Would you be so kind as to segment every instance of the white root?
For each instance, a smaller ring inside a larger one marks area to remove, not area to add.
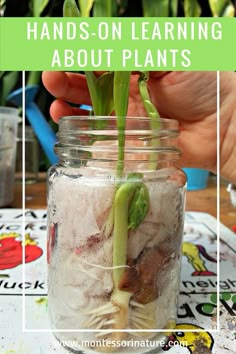
[[[143,308],[146,307],[142,304],[134,301],[130,301],[130,305],[131,305],[135,307]]]
[[[114,305],[110,302],[107,302],[107,303],[103,305],[98,308],[93,309],[85,312],[84,314],[87,315],[94,314],[98,314],[104,311],[105,310],[111,308],[109,309],[113,309]]]
[[[99,317],[94,317],[89,319],[91,320],[86,322],[85,322],[84,326],[86,327],[90,327],[94,325],[101,320]]]
[[[116,313],[119,311],[119,307],[115,307],[115,305],[111,310],[107,309],[109,310],[104,310],[104,311],[99,313],[99,316],[105,315],[109,314]]]
[[[101,329],[103,326],[106,320],[107,319],[102,319],[96,328],[97,329]]]
[[[94,264],[81,259],[78,259],[79,262],[85,263],[85,264],[95,268],[106,270],[110,270],[122,268],[130,268],[130,266],[126,265],[117,266],[113,267],[115,266],[103,266],[98,264]]]
[[[112,334],[112,329],[109,329],[106,327],[112,325],[116,325],[117,315],[120,310],[119,306],[115,305],[111,302],[107,302],[107,303],[98,308],[88,311],[84,314],[91,316],[85,323],[85,327],[90,328],[97,324],[96,329],[107,329],[107,331],[103,332],[98,332],[95,337],[99,337]],[[155,314],[155,301],[144,305],[131,300],[129,309],[128,322],[128,327],[134,329],[142,330],[143,329],[151,329],[155,328],[155,321],[156,323]],[[133,336],[141,338],[150,335],[150,333],[142,332],[130,332]]]
[[[109,331],[101,332],[97,333],[95,336],[96,337],[100,337],[105,336],[109,334],[112,334],[112,330],[107,330]]]
[[[116,320],[113,319],[109,320],[105,322],[104,321],[104,325],[108,325],[113,324],[116,322],[114,321]]]
[[[134,318],[138,318],[146,320],[149,320],[150,318],[150,317],[143,314],[139,312],[134,310],[131,315],[131,319]]]
[[[83,326],[88,327],[90,327],[90,323],[96,318],[96,315],[95,314],[91,315],[84,323]]]
[[[84,273],[88,275],[90,277],[96,280],[101,281],[101,279],[100,279],[96,276],[90,272],[86,270],[80,265],[78,264],[79,269]]]
[[[141,319],[135,318],[132,319],[132,324],[141,325],[142,327],[143,328],[150,329],[150,325],[149,327],[148,323]]]

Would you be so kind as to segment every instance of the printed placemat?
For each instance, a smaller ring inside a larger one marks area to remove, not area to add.
[[[217,261],[217,222],[215,218],[206,213],[187,212],[185,220],[182,266],[178,315],[177,332],[170,334],[170,338],[180,344],[173,347],[166,346],[157,353],[185,354],[189,353],[198,354],[234,354],[236,343],[236,237],[228,228],[220,224],[220,327],[220,331],[215,333],[210,332],[217,328]],[[47,219],[46,210],[25,210],[25,229],[22,232],[22,211],[17,209],[0,209],[0,311],[1,315],[0,328],[0,353],[5,354],[50,354],[54,353],[67,354],[67,350],[61,347],[50,332],[47,313],[47,290],[46,229]],[[24,231],[25,237],[25,253],[26,257],[25,272],[23,277],[22,256],[22,235]],[[197,340],[192,332],[183,332],[182,328],[194,329],[203,329]],[[25,325],[27,332],[22,333],[22,321],[23,305],[25,313]],[[25,294],[25,302],[22,301],[22,294],[23,290]]]

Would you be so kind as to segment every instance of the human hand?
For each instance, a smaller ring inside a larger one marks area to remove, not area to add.
[[[217,154],[216,144],[217,138],[217,129],[216,110],[217,106],[216,97],[217,80],[216,76],[216,72],[151,72],[148,84],[151,98],[153,103],[157,108],[163,118],[173,118],[179,121],[181,133],[176,142],[178,146],[183,152],[182,156],[178,164],[181,167],[196,167],[203,168],[216,172]],[[43,72],[43,82],[48,91],[57,98],[53,103],[50,110],[52,118],[56,121],[62,116],[67,115],[84,115],[85,111],[70,106],[67,102],[86,104],[91,104],[89,93],[84,75],[71,73],[57,72]],[[229,156],[233,150],[231,142],[224,139],[230,125],[232,116],[230,110],[233,100],[232,95],[235,91],[236,82],[231,73],[221,73],[221,79],[222,83],[221,88],[221,114],[223,114],[221,134],[221,165],[222,175],[234,182],[236,179],[236,173],[229,168],[227,161],[233,158]],[[138,73],[134,72],[131,78],[129,103],[128,110],[128,116],[144,116],[146,115],[137,85]]]

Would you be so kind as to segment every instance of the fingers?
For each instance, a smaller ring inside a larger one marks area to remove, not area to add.
[[[150,72],[150,76],[154,78],[158,78],[159,79],[170,73],[170,71],[152,71],[154,72]]]
[[[185,120],[200,120],[216,112],[216,72],[169,72],[157,79],[155,76],[157,74],[152,72],[148,83],[152,101],[157,107],[159,111],[164,112],[165,116],[175,118],[182,121]]]
[[[59,99],[74,103],[87,104],[91,104],[90,96],[86,82],[86,79],[84,75],[80,74],[61,72],[43,72],[42,76],[42,80],[44,85],[49,92],[54,96]]]
[[[65,72],[55,72],[45,71],[42,75],[42,80],[44,85],[49,92],[55,97],[69,102],[85,104],[91,104],[90,96],[86,82],[85,75],[73,73]],[[160,78],[164,76],[167,72],[152,72],[152,76],[156,78]],[[95,72],[96,76],[100,76],[103,72]],[[134,75],[139,72],[133,72]]]
[[[82,109],[70,106],[70,105],[63,101],[58,99],[53,102],[50,108],[50,114],[52,118],[55,122],[58,122],[59,119],[64,116],[73,116],[82,115],[86,116],[90,113],[88,111],[82,110]]]

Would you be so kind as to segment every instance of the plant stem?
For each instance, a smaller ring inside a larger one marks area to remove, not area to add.
[[[38,85],[41,79],[41,71],[31,71],[29,74],[27,81],[27,85]]]
[[[107,1],[101,0],[94,0],[93,12],[93,16],[96,17],[112,17],[113,15],[113,9],[112,0],[105,0]]]
[[[65,0],[63,6],[63,17],[81,17],[81,14],[75,1],[76,0]]]
[[[88,17],[90,16],[90,12],[92,8],[94,1],[95,0],[79,0],[80,11],[81,13],[81,17]]]
[[[127,252],[128,230],[128,217],[129,205],[132,199],[137,188],[141,187],[141,183],[132,181],[122,184],[116,192],[115,196],[114,225],[113,248],[113,275],[114,287],[117,288],[122,275],[123,275],[127,261]],[[121,268],[115,268],[119,266]]]
[[[142,0],[142,4],[144,17],[168,17],[169,15],[169,0],[160,0],[156,1],[150,0]]]
[[[117,118],[118,140],[118,153],[117,174],[117,178],[121,178],[123,174],[124,164],[124,156],[125,138],[126,118],[128,106],[129,94],[129,87],[131,72],[129,71],[116,71],[114,75],[114,105]]]
[[[148,72],[141,72],[138,81],[140,94],[146,111],[148,115],[151,119],[150,121],[151,126],[152,136],[151,144],[152,148],[157,148],[160,144],[158,140],[159,139],[154,139],[155,131],[159,129],[160,129],[160,124],[159,120],[160,116],[156,108],[151,101],[147,86],[147,81],[149,77]],[[150,169],[154,169],[156,168],[157,160],[157,153],[153,151],[150,155]]]
[[[184,9],[185,17],[199,17],[201,13],[201,8],[197,0],[184,0]]]
[[[112,294],[111,300],[114,305],[119,306],[120,309],[119,312],[114,313],[114,318],[115,322],[113,328],[116,329],[125,329],[129,326],[128,325],[129,303],[132,293],[127,292],[119,290],[120,289],[115,289]],[[126,335],[126,333],[124,332],[113,332],[112,337],[113,340],[119,340],[123,339]]]
[[[142,187],[142,182],[136,182],[131,180],[121,185],[116,192],[114,203],[115,206],[114,211],[114,223],[113,246],[113,283],[114,285],[111,300],[115,305],[119,306],[120,311],[114,314],[115,323],[114,328],[117,329],[123,329],[128,327],[128,311],[130,298],[132,293],[125,291],[119,290],[119,283],[126,269],[127,259],[128,227],[129,229],[128,221],[129,207],[136,192],[136,191]],[[113,339],[120,339],[124,337],[124,334],[118,332],[113,334]]]
[[[114,72],[107,72],[98,77],[94,73],[90,71],[85,71],[85,75],[86,77],[93,108],[94,115],[98,117],[101,116],[109,116],[114,109],[113,92],[113,84]],[[104,128],[104,122],[98,120],[96,124],[97,128]]]

